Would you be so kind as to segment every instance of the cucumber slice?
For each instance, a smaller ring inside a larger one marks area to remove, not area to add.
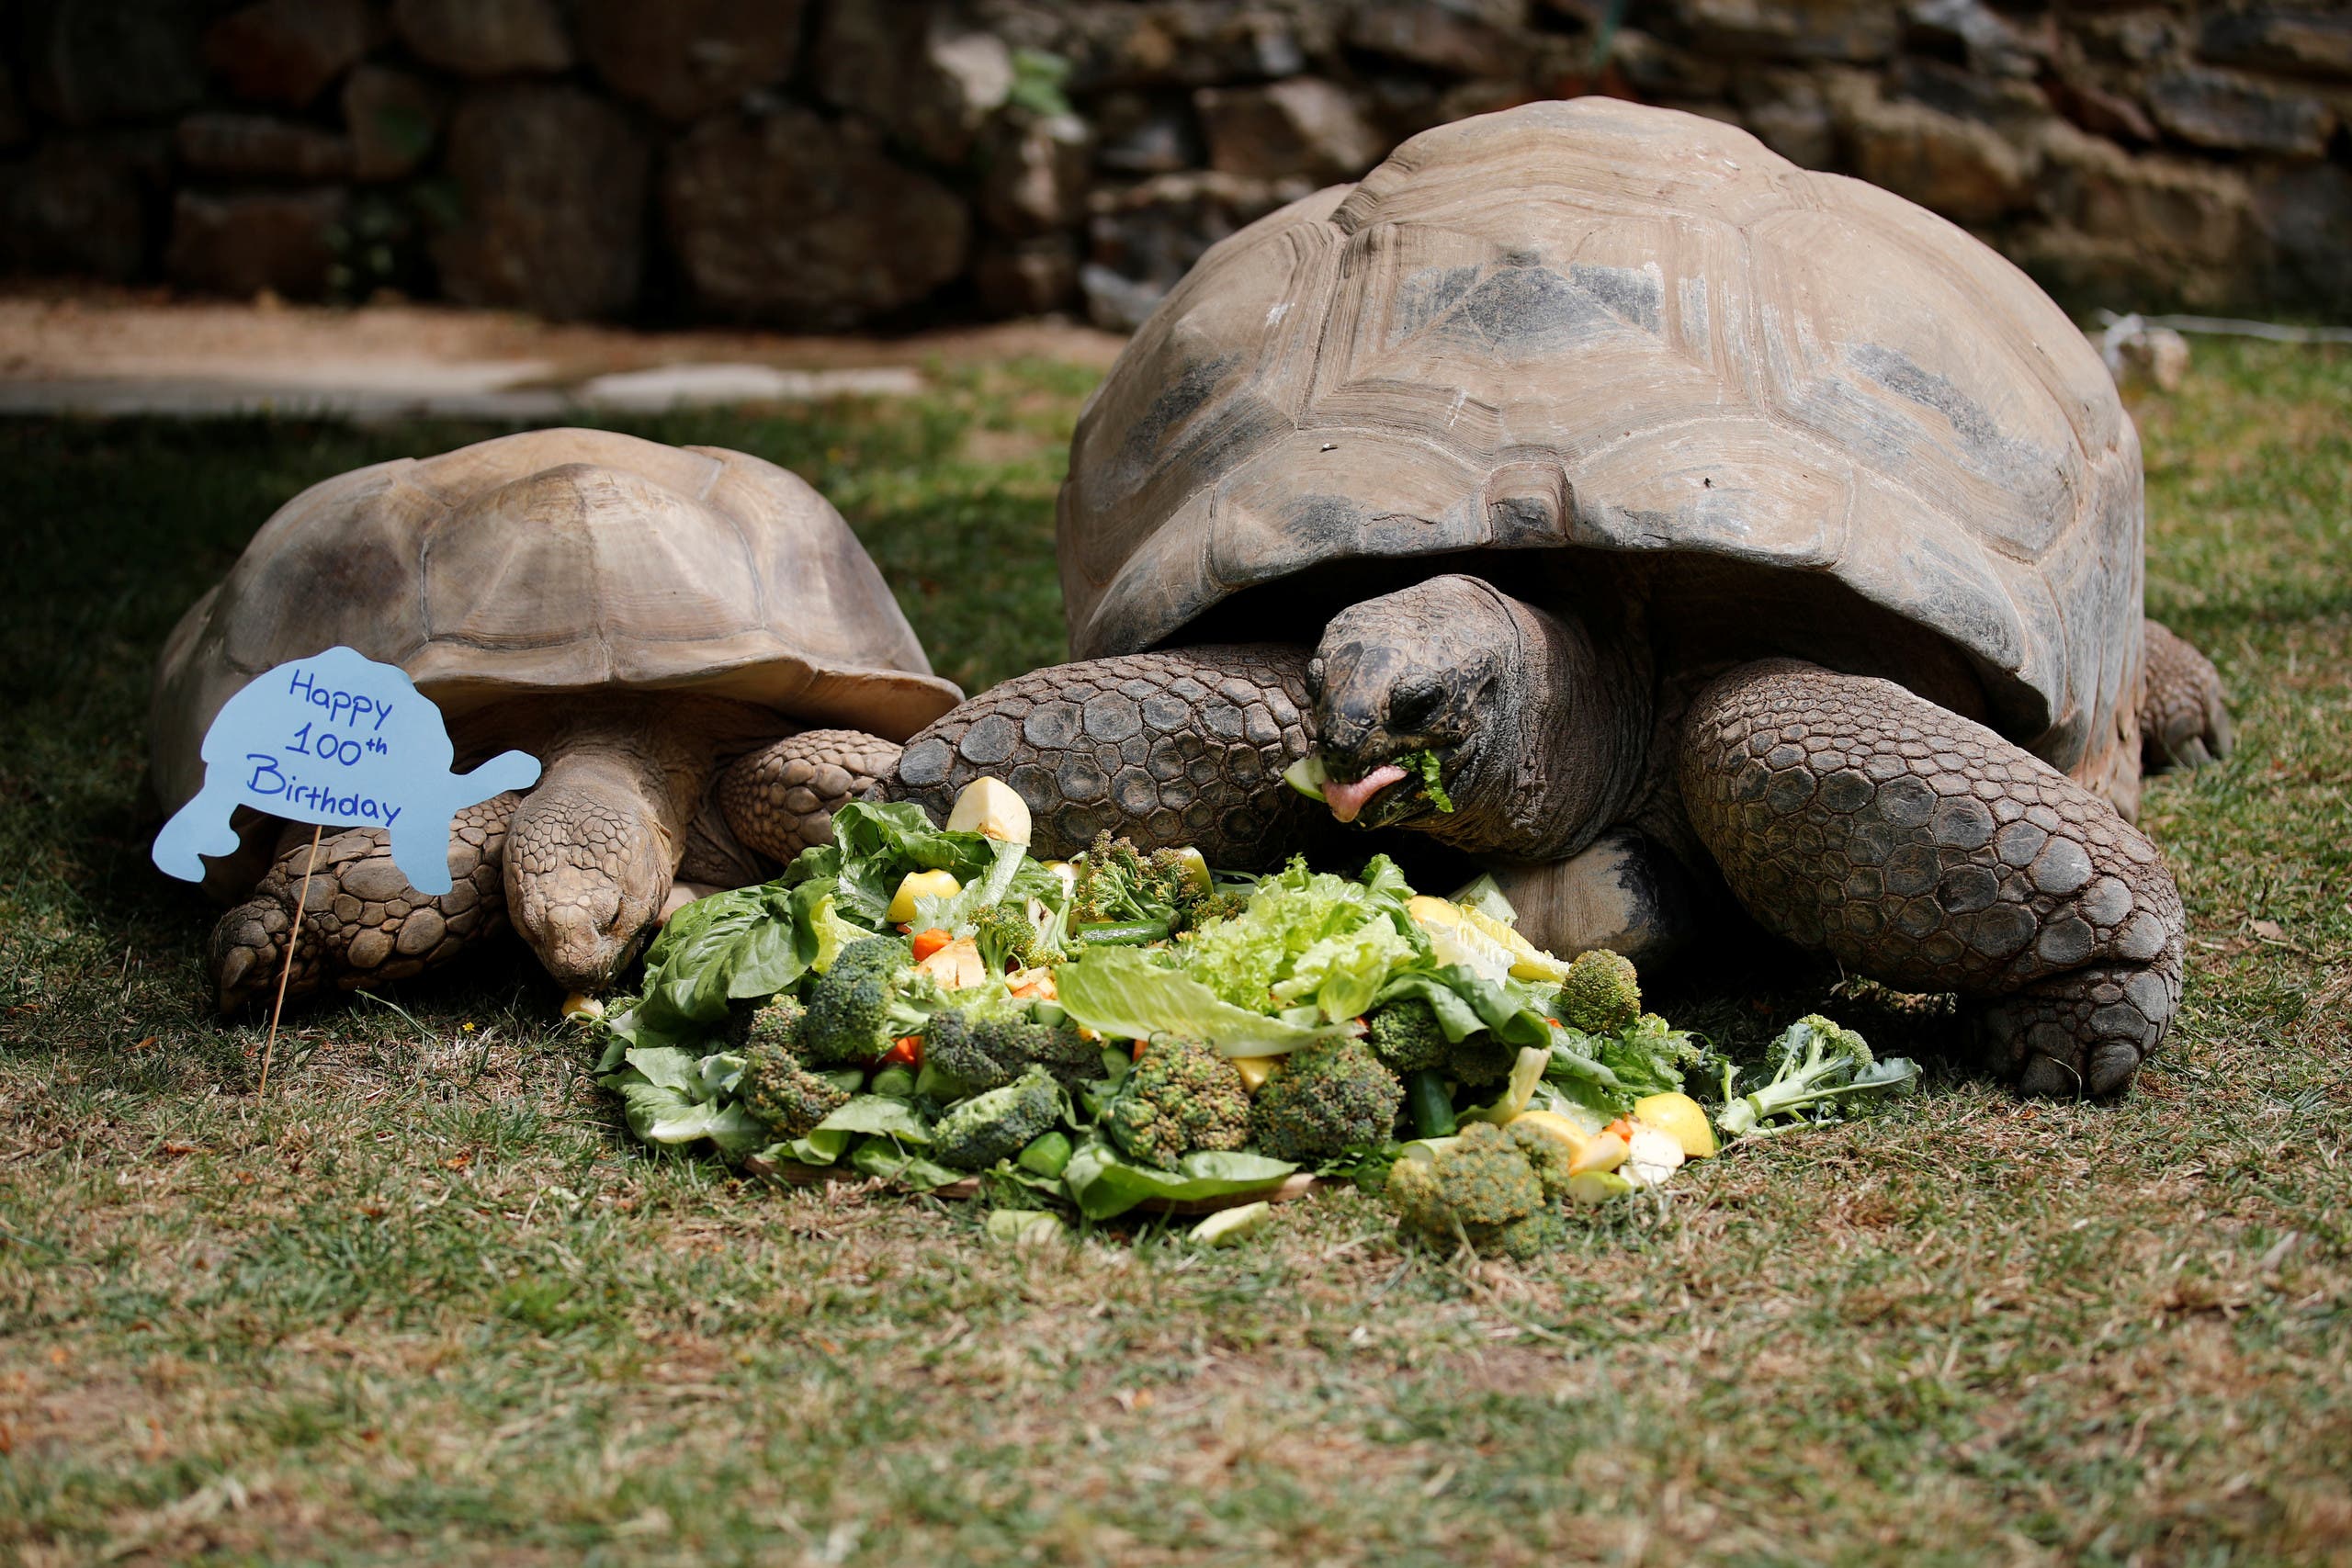
[[[1241,1240],[1261,1229],[1272,1220],[1272,1207],[1269,1201],[1261,1201],[1217,1212],[1208,1216],[1193,1228],[1190,1234],[1191,1240],[1204,1246],[1222,1246]]]
[[[1283,781],[1299,793],[1318,801],[1324,799],[1324,787],[1328,780],[1328,773],[1319,753],[1309,753],[1290,764],[1282,774]]]

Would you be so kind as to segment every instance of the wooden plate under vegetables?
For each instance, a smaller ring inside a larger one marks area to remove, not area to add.
[[[1257,1201],[1283,1202],[1304,1197],[1317,1184],[1315,1177],[1302,1173],[1291,1176],[1274,1188],[1213,1198],[1182,1201],[1148,1200],[1138,1205],[1136,1212],[1178,1215],[1203,1215]],[[829,1167],[813,1167],[792,1161],[774,1161],[754,1155],[742,1161],[745,1171],[800,1187],[835,1181],[876,1179],[857,1172]],[[981,1184],[975,1176],[931,1190],[931,1195],[950,1199],[968,1199],[978,1194]]]

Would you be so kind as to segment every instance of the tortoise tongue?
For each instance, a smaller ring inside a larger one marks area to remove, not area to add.
[[[1350,783],[1329,781],[1323,786],[1324,798],[1337,819],[1343,823],[1354,821],[1368,799],[1386,785],[1401,781],[1407,776],[1403,769],[1392,763],[1377,767],[1359,780]]]

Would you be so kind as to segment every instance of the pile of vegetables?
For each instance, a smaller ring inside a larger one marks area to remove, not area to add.
[[[1407,1239],[1524,1258],[1561,1234],[1567,1205],[1600,1205],[1666,1180],[1688,1158],[1715,1153],[1717,1129],[1736,1136],[1839,1115],[1916,1085],[1910,1062],[1874,1062],[1860,1037],[1822,1018],[1803,1020],[1776,1046],[1773,1079],[1745,1094],[1725,1066],[1715,1120],[1682,1090],[1718,1066],[1699,1041],[1643,1009],[1634,965],[1604,950],[1564,961],[1529,943],[1487,878],[1445,900],[1416,893],[1385,855],[1348,877],[1294,863],[1262,878],[1219,874],[1192,850],[1140,851],[1106,834],[1070,863],[1032,858],[1026,806],[998,780],[971,785],[942,829],[912,804],[846,806],[833,817],[833,844],[807,850],[776,882],[705,897],[676,913],[649,953],[642,994],[594,1025],[607,1036],[599,1080],[620,1096],[633,1134],[656,1145],[706,1145],[747,1168],[805,1178],[845,1171],[919,1190],[986,1189],[1008,1214],[1074,1210],[1099,1221],[1147,1203],[1247,1202],[1304,1175],[1346,1178],[1384,1189]],[[1261,1206],[1216,1216],[1203,1232],[1243,1230]]]

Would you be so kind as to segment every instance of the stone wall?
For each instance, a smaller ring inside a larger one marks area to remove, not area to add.
[[[1735,120],[1798,163],[1868,177],[1970,226],[2075,303],[2352,315],[2352,6],[2339,0],[2215,5],[2048,0],[0,0],[0,266],[223,293],[356,299],[384,289],[567,317],[743,320],[815,330],[1065,310],[1130,327],[1208,243],[1315,186],[1354,176],[1419,129],[1532,98],[1600,90]]]

